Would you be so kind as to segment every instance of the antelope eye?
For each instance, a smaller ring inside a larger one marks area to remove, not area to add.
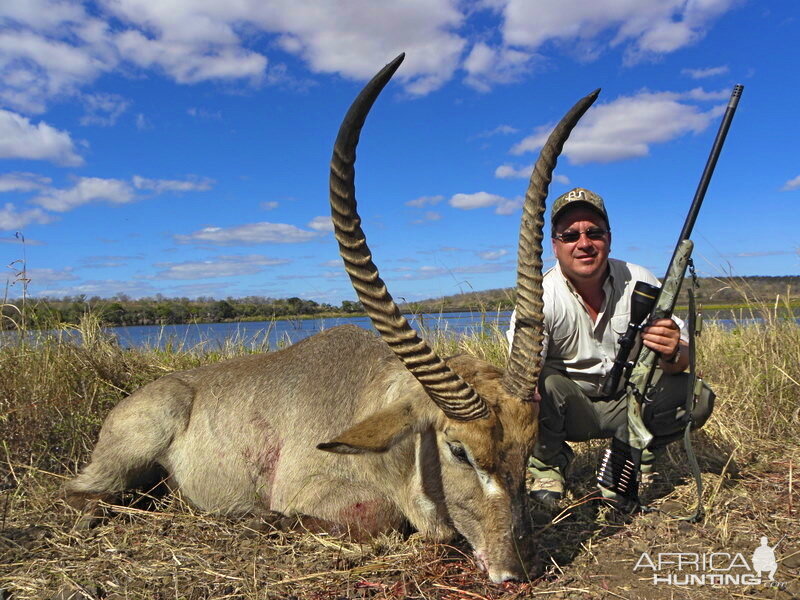
[[[469,459],[466,451],[462,445],[457,443],[447,442],[448,447],[451,453],[457,460],[466,464],[469,464]]]

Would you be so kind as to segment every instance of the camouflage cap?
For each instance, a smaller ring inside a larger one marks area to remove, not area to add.
[[[557,198],[553,204],[551,211],[551,225],[554,231],[559,215],[567,208],[579,203],[586,205],[602,216],[606,222],[607,226],[610,224],[603,200],[599,195],[587,189],[578,187],[573,189]]]

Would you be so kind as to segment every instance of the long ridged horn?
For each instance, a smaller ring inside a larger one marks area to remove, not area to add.
[[[599,88],[576,103],[553,130],[540,152],[532,173],[523,209],[519,240],[516,309],[516,325],[511,352],[503,381],[504,388],[511,394],[523,400],[531,400],[535,393],[542,364],[543,321],[542,278],[542,248],[545,202],[554,169],[563,146],[577,122],[599,96]]]
[[[485,417],[488,413],[487,406],[470,385],[445,364],[419,336],[402,315],[385,286],[372,259],[356,208],[354,176],[355,172],[356,146],[367,115],[375,100],[404,59],[403,53],[378,73],[364,88],[349,109],[342,123],[334,146],[330,176],[330,200],[335,233],[346,270],[361,302],[376,329],[406,367],[424,387],[431,399],[449,418],[464,421]]]

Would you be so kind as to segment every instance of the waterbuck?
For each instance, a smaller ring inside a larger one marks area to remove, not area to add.
[[[344,266],[380,337],[352,325],[333,328],[278,352],[234,359],[159,378],[120,402],[105,419],[89,465],[66,486],[67,499],[73,507],[92,512],[99,500],[112,501],[123,490],[137,486],[157,469],[167,472],[169,482],[190,503],[203,510],[232,515],[278,513],[292,517],[303,516],[334,531],[369,535],[410,525],[429,538],[443,541],[460,532],[473,547],[478,563],[494,582],[525,578],[522,542],[530,535],[524,481],[526,463],[537,429],[538,405],[533,401],[541,360],[541,248],[544,202],[556,159],[571,129],[597,96],[597,91],[577,103],[552,132],[535,165],[523,212],[519,251],[516,334],[507,372],[467,355],[441,360],[407,323],[386,289],[371,258],[356,210],[354,179],[355,150],[368,110],[403,60],[402,54],[377,74],[363,89],[344,118],[333,151],[330,181],[332,216]]]

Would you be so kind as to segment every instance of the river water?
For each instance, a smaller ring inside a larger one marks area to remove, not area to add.
[[[186,351],[212,351],[221,349],[230,344],[240,345],[259,351],[276,350],[338,325],[353,324],[368,330],[374,330],[368,317],[337,317],[331,318],[195,324],[110,327],[103,329],[115,336],[123,348],[168,348]],[[456,336],[471,335],[490,329],[508,330],[511,311],[485,312],[464,312],[405,315],[413,327],[424,335],[433,332]],[[761,322],[760,319],[737,318],[733,319],[715,317],[706,321],[727,328]],[[0,332],[0,344],[16,339],[14,332]],[[28,332],[34,338],[42,333]]]
[[[105,330],[117,337],[121,346],[128,348],[164,348],[168,346],[173,348],[215,350],[231,342],[262,350],[279,348],[339,325],[354,324],[369,330],[374,330],[368,317],[338,317],[331,318],[222,323],[206,323],[182,325],[110,327]],[[417,331],[436,330],[455,335],[473,334],[483,329],[496,327],[504,331],[508,328],[511,311],[503,311],[495,313],[467,312],[432,314],[406,315],[410,323]]]

